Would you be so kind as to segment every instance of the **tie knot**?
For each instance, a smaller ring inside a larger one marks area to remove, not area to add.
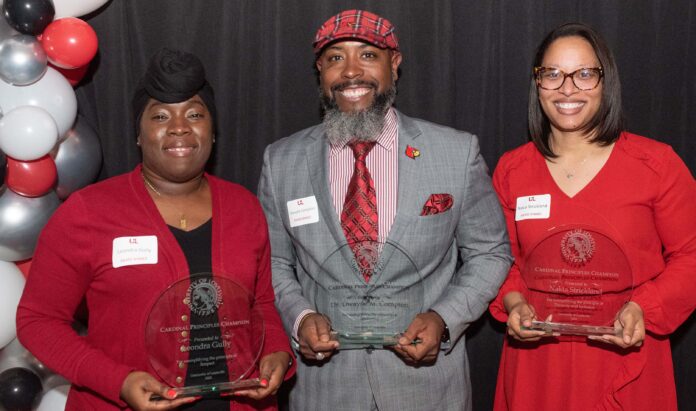
[[[354,158],[355,156],[356,161],[364,161],[367,155],[372,149],[376,143],[375,141],[355,141],[355,140],[348,143],[349,147],[353,150]]]

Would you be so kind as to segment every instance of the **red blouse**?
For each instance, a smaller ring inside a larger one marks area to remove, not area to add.
[[[586,410],[590,409],[677,410],[676,396],[668,335],[687,319],[696,306],[696,183],[685,165],[669,146],[637,135],[623,133],[616,143],[606,164],[589,184],[573,197],[568,197],[553,181],[543,157],[531,142],[506,154],[500,160],[494,174],[494,184],[505,213],[513,251],[516,261],[489,310],[502,323],[508,319],[501,299],[510,291],[528,292],[519,272],[532,246],[543,238],[549,229],[566,224],[594,225],[612,233],[622,245],[632,268],[635,286],[632,299],[643,308],[647,335],[641,348],[626,350],[578,337],[547,338],[538,343],[523,343],[506,339],[500,364],[495,401],[495,410]],[[550,194],[550,214],[548,218],[515,220],[516,198]]]

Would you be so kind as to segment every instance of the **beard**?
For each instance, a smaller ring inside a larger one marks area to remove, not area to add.
[[[385,122],[385,115],[394,102],[396,95],[396,87],[394,82],[385,92],[376,94],[371,105],[363,110],[351,112],[342,112],[333,97],[333,93],[343,88],[353,85],[365,85],[377,89],[377,84],[361,81],[351,81],[342,83],[331,88],[331,95],[326,95],[320,87],[320,101],[324,113],[323,124],[328,139],[331,144],[343,141],[347,138],[363,141],[375,141],[381,133]]]

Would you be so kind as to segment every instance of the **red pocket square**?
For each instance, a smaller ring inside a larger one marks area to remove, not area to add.
[[[421,216],[432,215],[442,213],[446,211],[452,207],[453,203],[453,199],[451,195],[446,193],[441,194],[431,194],[429,198],[422,209]]]

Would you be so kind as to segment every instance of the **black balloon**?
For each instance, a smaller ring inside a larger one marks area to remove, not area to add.
[[[16,30],[23,34],[36,35],[42,33],[46,26],[52,22],[55,14],[55,8],[52,0],[4,0],[3,7],[3,14],[8,23]]]
[[[2,184],[3,183],[5,178],[6,164],[7,163],[5,154],[1,151],[0,152],[0,184]]]
[[[17,367],[8,369],[0,373],[0,406],[7,411],[30,411],[36,406],[42,391],[42,384],[40,379],[35,373],[25,368]]]

